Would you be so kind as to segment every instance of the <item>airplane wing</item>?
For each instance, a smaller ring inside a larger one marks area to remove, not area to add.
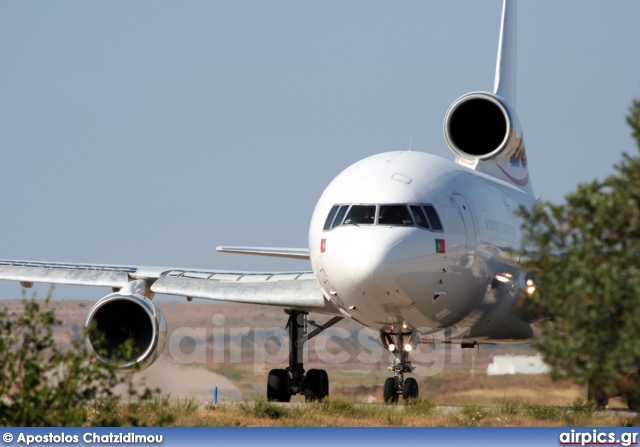
[[[308,271],[279,273],[218,271],[159,267],[129,266],[0,260],[0,280],[9,280],[18,281],[25,287],[29,287],[36,283],[43,283],[108,287],[117,290],[135,280],[144,280],[150,283],[150,292],[181,296],[242,303],[271,305],[286,308],[333,314],[340,314],[324,297],[314,274]]]
[[[312,272],[274,273],[223,273],[177,270],[165,272],[151,286],[152,292],[192,297],[255,304],[263,304],[291,308],[311,310],[326,310],[327,301],[325,300],[315,276]]]

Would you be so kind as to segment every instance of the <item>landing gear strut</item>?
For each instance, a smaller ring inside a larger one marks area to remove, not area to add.
[[[397,403],[400,395],[406,400],[412,398],[417,398],[419,394],[418,383],[414,378],[404,378],[404,374],[413,372],[414,368],[411,363],[408,357],[410,349],[407,348],[404,342],[406,334],[396,334],[396,343],[393,342],[391,334],[383,333],[381,337],[384,347],[395,355],[392,365],[388,369],[394,373],[393,377],[386,378],[383,394],[385,403]]]
[[[321,400],[329,396],[329,382],[327,372],[321,369],[311,369],[305,373],[303,362],[303,351],[304,343],[339,321],[344,317],[334,317],[323,325],[318,325],[314,322],[307,319],[308,312],[293,310],[285,310],[289,315],[287,326],[290,341],[289,366],[285,369],[274,369],[269,372],[267,387],[267,397],[268,401],[289,402],[292,394],[305,394],[305,401]],[[317,328],[307,334],[308,323]]]

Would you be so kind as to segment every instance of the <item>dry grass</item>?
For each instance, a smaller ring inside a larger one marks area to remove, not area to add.
[[[96,423],[101,420],[119,422],[119,425],[221,426],[266,427],[299,427],[303,426],[342,427],[364,426],[449,427],[570,426],[631,426],[640,424],[640,417],[622,417],[609,412],[596,412],[593,407],[578,401],[567,407],[507,404],[498,406],[486,406],[473,404],[455,408],[436,408],[434,402],[419,399],[401,406],[377,404],[357,404],[344,399],[329,399],[319,403],[305,404],[282,404],[267,402],[263,399],[252,402],[225,403],[200,409],[194,400],[169,399],[165,396],[149,402],[132,406],[110,403],[95,406],[91,423]]]
[[[613,412],[595,413],[585,405],[573,403],[586,397],[586,388],[569,381],[554,382],[546,375],[487,376],[484,372],[494,355],[505,354],[516,355],[533,354],[529,347],[482,347],[479,357],[466,350],[458,354],[458,360],[453,364],[448,353],[443,372],[430,377],[418,377],[421,399],[416,407],[382,405],[382,385],[388,375],[386,358],[375,364],[321,364],[311,351],[307,368],[318,367],[328,370],[330,380],[330,400],[322,404],[304,404],[303,396],[294,396],[290,405],[264,402],[268,369],[286,365],[266,365],[264,373],[256,375],[252,365],[253,346],[244,342],[235,344],[227,338],[226,347],[241,350],[243,360],[242,364],[230,364],[228,353],[223,364],[213,363],[209,347],[206,365],[182,365],[178,376],[169,383],[192,382],[193,370],[201,374],[205,366],[209,370],[225,377],[235,385],[244,401],[207,407],[192,400],[161,398],[134,406],[114,402],[104,403],[90,410],[93,423],[97,424],[101,420],[113,420],[125,425],[225,426],[531,426],[578,425],[611,426],[640,423],[637,417],[620,417]],[[210,335],[213,328],[211,316],[219,312],[226,316],[225,333],[234,327],[283,327],[287,317],[281,310],[258,306],[245,306],[175,303],[160,303],[172,330],[182,326],[205,327]],[[55,302],[59,317],[66,322],[57,332],[61,342],[68,340],[70,328],[79,328],[92,302]],[[209,390],[221,383],[218,376],[199,382]],[[355,357],[360,350],[348,340],[342,348]],[[614,408],[627,408],[622,400],[612,400],[609,405]],[[343,326],[353,333],[359,326],[347,321]],[[162,386],[162,393],[176,393],[175,386]]]
[[[586,399],[586,388],[568,380],[554,382],[548,375],[519,375],[489,376],[483,373],[471,373],[463,368],[446,367],[443,372],[434,376],[423,378],[416,376],[419,384],[420,397],[434,401],[439,406],[459,406],[471,404],[490,405],[501,405],[507,402],[516,402],[541,405],[564,406],[570,405],[578,398]],[[383,403],[383,382],[389,374],[385,368],[374,367],[365,372],[343,365],[328,370],[330,381],[330,396],[346,398],[355,402],[374,402]],[[208,365],[211,371],[226,377],[243,391],[243,398],[253,400],[265,394],[266,375],[253,375],[251,366],[239,365]],[[617,408],[627,408],[622,400],[612,400],[610,406]]]

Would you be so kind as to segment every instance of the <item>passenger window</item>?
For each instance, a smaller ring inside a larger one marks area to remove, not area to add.
[[[374,223],[376,209],[376,205],[353,205],[349,211],[345,219],[344,224],[366,224],[370,225]]]
[[[432,230],[437,231],[442,231],[443,229],[441,222],[437,213],[434,207],[430,205],[426,205],[424,208],[431,226]]]
[[[412,205],[410,207],[412,214],[417,226],[427,229],[429,229],[430,228],[428,220],[427,220],[423,210],[420,206]]]
[[[413,225],[413,222],[411,218],[409,211],[405,205],[380,205],[380,212],[378,222],[381,225]]]
[[[323,230],[326,231],[330,229],[334,218],[339,207],[339,205],[334,205],[331,209],[324,224]]]
[[[342,223],[344,217],[349,207],[349,205],[341,205],[339,209],[331,227],[332,228],[334,228]]]

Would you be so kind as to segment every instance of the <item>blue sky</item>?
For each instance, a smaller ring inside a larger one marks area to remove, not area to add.
[[[341,171],[362,157],[390,150],[413,149],[451,158],[441,133],[447,106],[464,93],[492,88],[501,8],[501,1],[236,1],[0,1],[0,201],[4,215],[0,222],[0,258],[252,270],[308,269],[306,262],[216,254],[217,244],[306,247],[309,218],[323,189]],[[558,202],[579,183],[612,173],[622,151],[636,152],[624,118],[632,98],[640,96],[640,3],[636,1],[537,0],[519,3],[518,114],[523,128],[534,189],[539,197]],[[56,297],[100,298],[107,291],[59,286]],[[19,296],[17,284],[2,283],[0,297]]]

